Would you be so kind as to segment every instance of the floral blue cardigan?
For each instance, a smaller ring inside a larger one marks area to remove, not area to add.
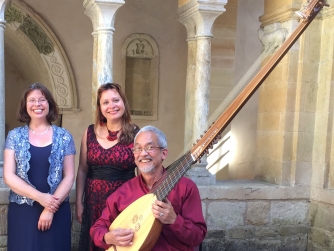
[[[63,161],[65,155],[69,155],[76,154],[74,142],[71,134],[65,129],[52,125],[53,131],[51,154],[48,160],[50,161],[49,174],[47,180],[50,187],[49,194],[53,194],[62,180]],[[29,184],[34,187],[30,182],[27,174],[30,168],[29,161],[31,157],[29,150],[30,147],[28,125],[19,127],[9,132],[5,144],[5,149],[15,150],[16,172],[17,176],[24,180]],[[10,190],[9,199],[10,202],[15,202],[19,204],[27,203],[29,205],[33,205],[34,200],[17,194]],[[65,199],[68,200],[69,196]]]

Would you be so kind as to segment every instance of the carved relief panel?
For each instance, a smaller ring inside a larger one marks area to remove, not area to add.
[[[123,71],[123,83],[126,95],[130,105],[132,119],[157,120],[158,91],[159,73],[159,56],[157,44],[149,35],[143,34],[133,34],[125,40],[122,49]]]
[[[38,51],[40,56],[43,60],[48,71],[44,73],[49,75],[53,88],[52,92],[60,109],[60,113],[76,113],[80,110],[77,109],[77,97],[74,78],[68,59],[60,43],[55,35],[42,19],[31,10],[26,4],[21,1],[13,1],[12,6],[5,12],[5,19],[7,23],[7,28],[16,31],[17,36],[24,34],[34,45]]]

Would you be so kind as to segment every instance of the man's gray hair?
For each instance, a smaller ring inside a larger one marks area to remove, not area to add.
[[[136,142],[136,139],[138,135],[142,132],[146,132],[149,131],[155,133],[155,134],[157,137],[158,143],[160,147],[167,148],[167,140],[165,134],[161,131],[155,127],[148,125],[150,126],[146,126],[141,129],[140,130],[136,135],[134,139],[134,142]]]

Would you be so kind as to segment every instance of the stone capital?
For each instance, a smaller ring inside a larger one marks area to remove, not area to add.
[[[126,2],[123,0],[84,0],[83,5],[86,9],[85,13],[91,20],[93,24],[94,33],[95,32],[99,30],[100,31],[104,31],[102,30],[108,31],[113,33],[114,29],[114,23],[115,17],[117,10]]]
[[[215,20],[221,14],[227,10],[223,7],[227,4],[227,0],[218,0],[214,1],[206,0],[190,0],[188,3],[178,8],[178,13],[180,17],[179,21],[184,24],[187,30],[188,35],[188,39],[195,37],[212,37],[212,27]]]

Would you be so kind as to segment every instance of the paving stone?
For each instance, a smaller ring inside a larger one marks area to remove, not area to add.
[[[208,205],[207,220],[207,224],[209,229],[223,229],[227,227],[232,227],[237,226],[244,225],[244,216],[246,208],[246,202],[213,202]]]
[[[271,207],[271,223],[274,225],[289,225],[308,224],[309,207],[309,203],[307,202],[293,201],[281,201],[279,202],[272,202]]]
[[[266,202],[258,201],[260,202],[248,202],[247,216],[246,220],[246,224],[253,225],[264,225],[268,224],[269,221],[268,216],[270,208],[270,203]]]

